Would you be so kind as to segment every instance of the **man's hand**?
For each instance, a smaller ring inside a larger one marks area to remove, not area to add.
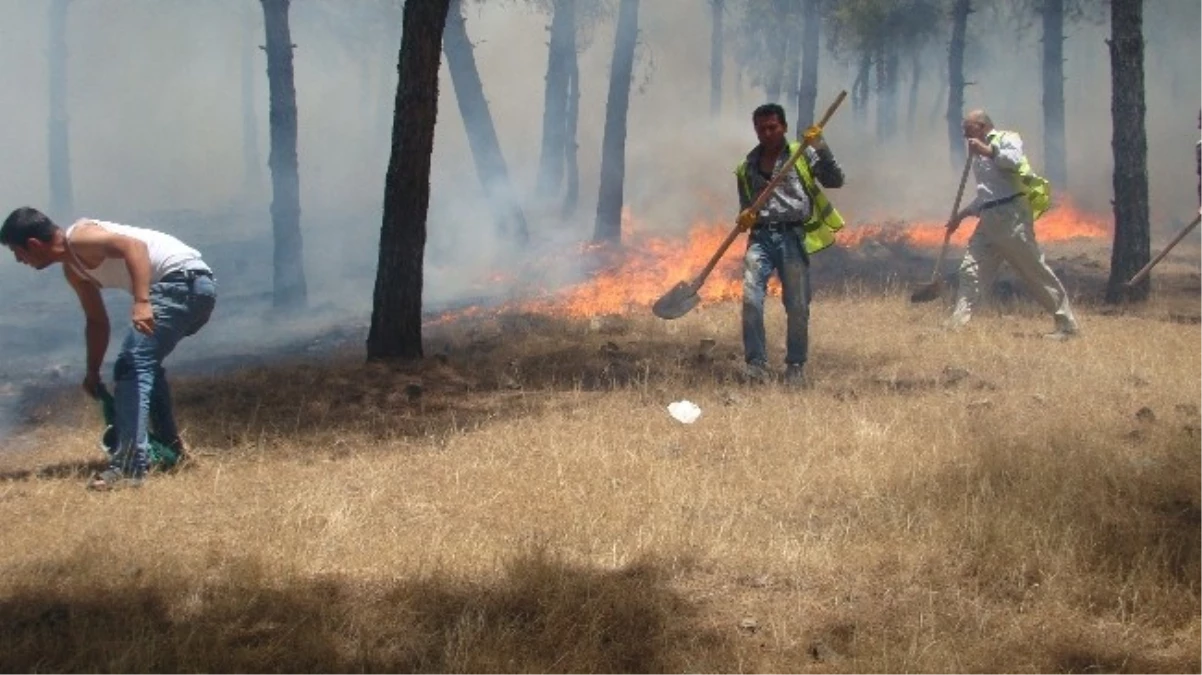
[[[992,145],[975,138],[970,138],[967,140],[968,146],[968,150],[973,154],[984,157],[993,157],[994,151]]]
[[[806,144],[816,148],[816,149],[826,147],[822,128],[816,125],[812,125],[803,132],[803,142]]]
[[[757,214],[752,209],[748,208],[740,212],[736,218],[736,222],[740,231],[745,233],[754,225],[758,218]]]
[[[139,301],[135,300],[132,307],[132,320],[134,329],[143,334],[148,336],[153,335],[155,327],[155,320],[153,315],[152,306],[148,300]]]
[[[98,394],[98,389],[101,382],[100,376],[98,372],[90,372],[86,374],[81,385],[84,391],[92,398],[96,398]]]

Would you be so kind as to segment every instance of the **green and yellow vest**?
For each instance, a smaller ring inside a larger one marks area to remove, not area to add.
[[[844,227],[844,220],[820,189],[812,174],[807,158],[803,152],[796,164],[803,188],[811,202],[811,216],[804,226],[805,231],[804,246],[807,254],[812,254],[822,250],[833,244],[835,240],[835,233]],[[756,195],[751,194],[750,186],[747,176],[748,164],[745,159],[735,169],[743,194],[749,203],[754,202]],[[801,142],[790,142],[788,150],[791,157],[797,150]]]
[[[1024,194],[1032,209],[1034,220],[1038,218],[1048,211],[1051,205],[1051,197],[1050,182],[1032,171],[1024,152],[1022,161],[1017,170],[1018,187]],[[1001,136],[1009,132],[995,129],[988,134],[987,140],[990,145],[996,144]]]

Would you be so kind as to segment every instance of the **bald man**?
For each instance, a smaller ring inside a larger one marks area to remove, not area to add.
[[[1024,192],[1023,176],[1032,174],[1018,133],[995,129],[991,119],[983,110],[974,110],[962,122],[977,184],[977,198],[953,217],[947,228],[954,232],[964,218],[975,216],[979,220],[959,269],[959,289],[955,308],[947,326],[953,328],[961,327],[968,322],[981,297],[981,289],[990,287],[1002,262],[1009,263],[1038,303],[1053,315],[1054,331],[1045,335],[1049,339],[1066,340],[1079,334],[1079,327],[1071,308],[1065,288],[1046,262],[1034,234],[1034,212]]]

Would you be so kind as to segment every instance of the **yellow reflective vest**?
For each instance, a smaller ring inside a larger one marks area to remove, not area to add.
[[[1051,205],[1051,198],[1050,181],[1033,172],[1024,152],[1022,161],[1016,173],[1019,183],[1019,188],[1024,194],[1032,209],[1034,220],[1038,218],[1048,211]],[[988,134],[987,139],[991,146],[995,144],[1001,136],[1009,132],[995,129]]]
[[[824,195],[814,178],[806,156],[802,153],[796,164],[803,188],[811,202],[811,216],[804,226],[805,231],[804,246],[807,254],[812,254],[822,250],[833,244],[835,240],[835,233],[844,227],[844,220],[828,199]],[[749,203],[754,202],[755,195],[751,194],[750,185],[747,177],[748,163],[745,159],[734,169],[743,193]],[[790,156],[797,151],[800,142],[789,143],[788,151]]]

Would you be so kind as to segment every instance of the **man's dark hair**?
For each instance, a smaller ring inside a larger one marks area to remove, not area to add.
[[[33,238],[45,242],[50,242],[58,226],[47,216],[38,210],[31,207],[22,207],[13,211],[0,227],[0,244],[11,247],[15,246],[24,248],[28,239]]]
[[[781,105],[774,103],[767,103],[756,108],[753,113],[753,122],[760,118],[775,115],[782,125],[787,125],[786,113]]]

